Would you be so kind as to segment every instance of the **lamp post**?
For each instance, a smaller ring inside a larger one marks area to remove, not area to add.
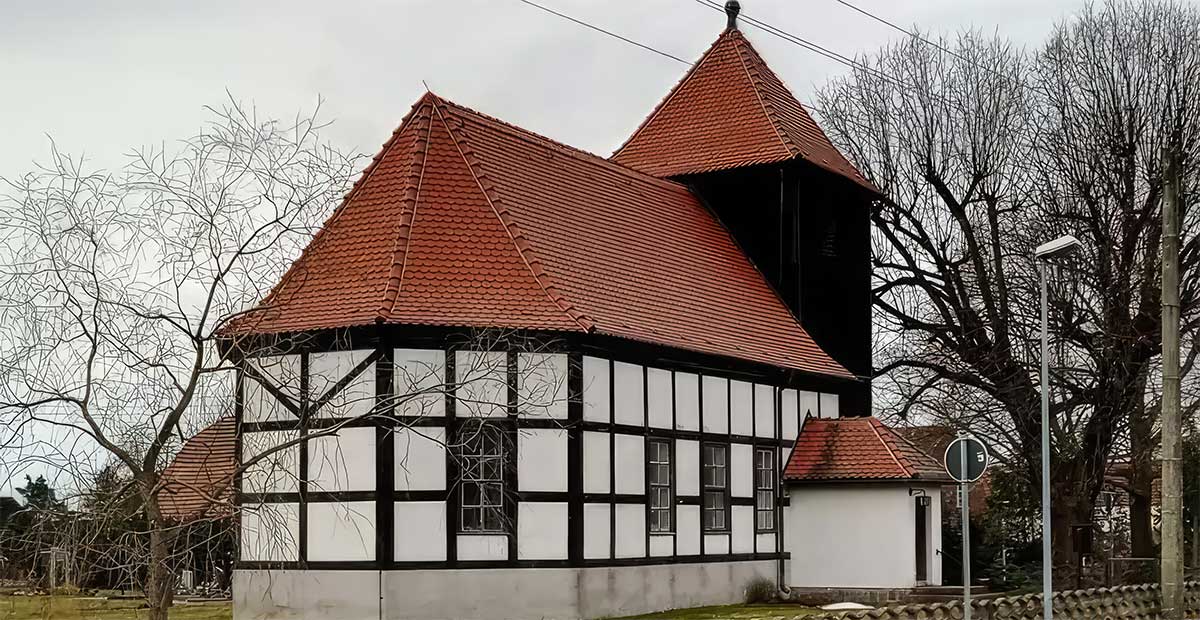
[[[1079,249],[1081,243],[1074,237],[1069,235],[1052,240],[1037,247],[1034,252],[1039,275],[1041,316],[1041,440],[1043,567],[1043,620],[1051,620],[1053,615],[1052,594],[1052,563],[1050,485],[1050,430],[1049,397],[1050,392],[1048,326],[1048,279],[1047,268],[1050,262],[1070,255]]]

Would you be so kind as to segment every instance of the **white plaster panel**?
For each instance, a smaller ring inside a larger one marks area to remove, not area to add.
[[[730,399],[730,413],[731,433],[739,435],[751,435],[753,431],[752,425],[753,411],[753,405],[752,384],[732,379],[729,383]]]
[[[244,407],[243,418],[245,422],[283,421],[292,420],[298,420],[297,415],[293,413],[282,404],[255,379],[247,375],[243,382],[243,403]]]
[[[619,494],[640,494],[644,492],[644,482],[646,465],[644,455],[644,438],[640,436],[617,434],[614,436],[615,456],[615,478],[616,485],[615,492]]]
[[[915,499],[908,494],[909,485],[841,485],[837,486],[794,486],[788,488],[791,504],[785,511],[786,526],[785,549],[792,554],[789,585],[803,587],[884,588],[909,588],[915,586]],[[932,553],[932,543],[941,539],[941,520],[937,508],[940,504],[938,487],[926,487],[926,491],[931,497],[929,548],[930,584],[940,584],[937,556]],[[861,562],[861,557],[873,557],[876,561],[868,563]],[[822,558],[822,562],[813,562],[811,558]]]
[[[456,543],[457,549],[457,559],[462,560],[506,560],[508,555],[508,538],[503,535],[458,535]]]
[[[518,506],[518,531],[517,546],[519,559],[568,559],[568,505],[564,502],[544,503],[520,502]]]
[[[677,519],[676,526],[677,556],[697,555],[700,553],[700,538],[701,534],[700,521],[700,507],[695,505],[677,505],[676,510]]]
[[[731,553],[752,553],[754,549],[755,535],[754,506],[731,506]]]
[[[308,443],[308,471],[309,489],[315,491],[373,491],[376,485],[376,440],[374,427],[341,428],[336,434],[313,438]]]
[[[445,351],[433,349],[394,349],[394,387],[397,399],[396,411],[398,415],[440,417],[445,415],[446,390]]]
[[[649,556],[656,557],[670,556],[674,554],[674,535],[656,535],[652,534],[649,539]]]
[[[775,437],[775,411],[776,401],[775,388],[769,385],[755,384],[755,435],[759,437],[766,437],[771,438]]]
[[[675,372],[675,413],[676,427],[681,430],[690,430],[695,431],[699,430],[699,378],[697,374],[682,372]]]
[[[647,414],[650,427],[672,429],[672,400],[671,371],[653,368],[647,368],[647,401],[648,407]]]
[[[309,355],[309,390],[310,398],[315,401],[324,397],[344,378],[348,375],[374,351],[368,350],[353,350],[315,353]],[[375,405],[375,388],[376,380],[375,365],[371,364],[334,395],[330,399],[325,405],[315,411],[315,416],[326,418],[357,417],[368,414]]]
[[[298,491],[298,459],[299,451],[298,444],[294,444],[265,456],[260,460],[249,466],[242,475],[243,492],[252,493],[285,493]],[[241,450],[243,463],[265,454],[269,449],[300,437],[297,431],[244,432]]]
[[[719,377],[705,376],[702,379],[702,423],[704,432],[721,433],[728,433],[728,380]]]
[[[798,392],[794,389],[786,389],[781,391],[781,438],[785,440],[796,440],[799,431],[798,402]]]
[[[508,392],[507,385],[507,354],[502,352],[459,351],[456,354],[456,382],[457,386],[456,415],[460,417],[502,417],[507,415]]]
[[[699,495],[699,442],[692,440],[676,440],[675,447],[675,471],[676,477],[675,482],[677,495]]]
[[[820,409],[822,418],[840,418],[839,399],[839,395],[835,394],[820,393]]]
[[[616,554],[617,558],[646,557],[645,505],[641,504],[617,504],[616,509]]]
[[[519,353],[517,358],[518,407],[519,415],[526,417],[562,419],[567,418],[568,402],[567,385],[568,361],[567,354]]]
[[[375,521],[375,502],[345,502],[311,503],[307,505],[308,516],[307,556],[310,561],[368,561],[374,559],[376,534]]]
[[[520,491],[567,491],[567,431],[563,429],[521,429],[518,434],[518,482]]]
[[[247,561],[298,561],[299,523],[299,505],[294,503],[278,504],[248,504],[241,506],[240,521],[241,526],[240,539],[240,559]]]
[[[619,424],[627,424],[640,426],[644,425],[644,379],[642,366],[615,361],[613,370],[614,374],[614,421]]]
[[[776,551],[775,547],[776,543],[775,534],[771,533],[755,534],[756,540],[757,550],[763,553]]]
[[[819,398],[817,392],[803,391],[799,391],[799,415],[802,424],[805,417],[819,417]]]
[[[732,496],[743,497],[753,496],[753,447],[748,444],[732,444],[730,448],[730,491]]]
[[[397,561],[440,561],[446,559],[446,502],[395,502],[394,507],[394,556]]]
[[[253,358],[248,361],[249,366],[260,374],[273,386],[297,405],[300,400],[300,355],[285,355]],[[288,410],[255,379],[247,374],[243,382],[245,393],[243,420],[249,422],[274,421],[296,419],[296,415]]]
[[[436,427],[410,427],[395,429],[393,441],[394,456],[393,460],[395,489],[400,491],[441,490],[445,488],[446,480],[445,429]]]
[[[704,553],[707,555],[722,555],[730,553],[730,538],[728,534],[704,534]]]
[[[600,432],[592,432],[584,431],[583,436],[583,463],[584,493],[609,493],[610,479],[610,459],[609,434]]]
[[[584,504],[584,557],[588,559],[609,559],[611,552],[611,521],[609,504]]]
[[[587,356],[583,356],[583,416],[584,420],[609,422],[611,410],[610,397],[610,365],[609,360]]]

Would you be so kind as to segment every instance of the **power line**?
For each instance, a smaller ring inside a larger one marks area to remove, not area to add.
[[[604,34],[643,49],[690,66],[692,63],[677,56],[631,39],[587,22],[559,12],[537,3],[527,0],[519,0],[520,2],[539,9],[543,11]]]
[[[781,29],[770,24],[741,13],[739,19],[774,36],[847,66],[865,71],[901,86],[905,85],[901,81],[879,70],[864,64],[818,44]],[[698,4],[723,13],[726,9],[713,0],[694,0]]]
[[[939,44],[920,35],[916,31],[911,31],[901,27],[890,21],[876,15],[851,3],[846,0],[833,0],[873,20],[883,24],[900,32],[934,47],[941,51],[966,62],[970,62],[968,59],[953,51]]]

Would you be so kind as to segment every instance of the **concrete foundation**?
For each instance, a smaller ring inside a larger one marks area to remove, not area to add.
[[[746,586],[755,578],[775,579],[776,561],[760,561],[670,564],[626,567],[485,569],[465,570],[343,571],[255,570],[235,571],[233,584],[234,620],[490,620],[512,619],[577,620],[639,614],[670,609],[741,602]]]

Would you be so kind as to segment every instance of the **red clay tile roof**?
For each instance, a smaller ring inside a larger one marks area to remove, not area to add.
[[[832,419],[810,418],[806,420],[786,465],[783,477],[785,481],[910,480],[950,481],[941,464],[874,417]]]
[[[612,156],[612,160],[655,176],[668,177],[784,161],[799,158],[844,177],[873,192],[878,192],[843,156],[740,31],[728,28],[715,42],[626,142]]]
[[[231,482],[236,468],[236,426],[234,417],[226,417],[217,421],[188,440],[163,473],[164,484],[158,495],[163,516],[175,522],[186,522],[204,518],[218,518],[230,515]]]
[[[346,199],[267,298],[235,326],[236,331],[266,333],[360,326],[374,323],[468,327],[496,327],[596,333],[841,377],[852,376],[817,346],[718,221],[683,185],[651,177],[427,94],[420,99]]]

